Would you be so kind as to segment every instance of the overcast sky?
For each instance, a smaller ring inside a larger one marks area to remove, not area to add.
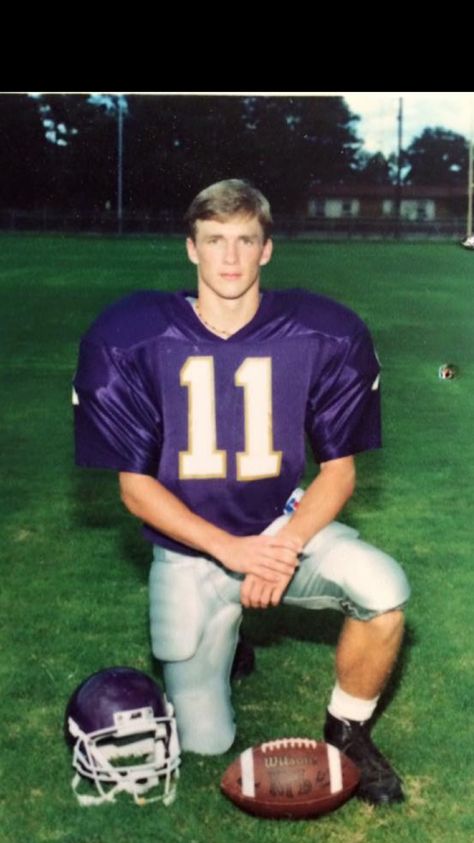
[[[400,97],[403,97],[403,147],[408,146],[413,138],[426,127],[441,126],[469,137],[474,116],[474,92],[384,93],[342,93],[352,112],[361,115],[358,133],[365,141],[365,148],[372,153],[380,149],[386,155],[395,150],[397,142],[397,117]]]

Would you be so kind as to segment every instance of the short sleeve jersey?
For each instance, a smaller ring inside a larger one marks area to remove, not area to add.
[[[305,471],[305,432],[319,463],[380,446],[379,367],[368,330],[356,314],[334,301],[302,290],[263,292],[258,312],[246,326],[226,340],[214,335],[198,318],[186,293],[140,292],[118,302],[99,316],[82,340],[74,385],[76,461],[79,465],[149,475],[157,479],[195,513],[235,535],[259,534],[276,518]],[[145,534],[152,542],[183,552],[193,552],[145,524]]]

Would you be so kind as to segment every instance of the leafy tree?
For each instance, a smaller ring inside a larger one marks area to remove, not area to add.
[[[359,143],[351,126],[353,118],[341,98],[322,98],[198,96],[150,97],[136,96],[129,99],[130,118],[126,131],[125,152],[129,207],[183,211],[194,194],[209,183],[223,178],[234,177],[248,178],[268,195],[275,210],[288,213],[300,207],[312,180],[327,182],[351,177]]]
[[[357,153],[362,142],[357,138],[353,124],[358,118],[352,115],[342,97],[270,97],[250,99],[247,103],[249,126],[253,132],[251,151],[252,171],[256,182],[268,195],[275,210],[290,213],[300,207],[311,183],[332,184],[351,181],[357,166]]]
[[[0,123],[2,127],[0,134],[0,171],[2,175],[1,206],[9,208],[30,209],[41,203],[47,187],[47,150],[44,129],[37,101],[33,98],[26,95],[4,94],[0,96]]]
[[[415,185],[452,185],[465,184],[467,180],[468,152],[468,144],[465,138],[461,135],[441,127],[425,128],[419,136],[415,138],[405,152],[404,159],[408,168],[404,182]]]
[[[0,96],[0,117],[2,128],[0,136],[0,165],[2,173],[2,189],[0,202],[2,206],[20,209],[49,208],[56,211],[73,210],[79,214],[97,207],[102,209],[106,201],[114,199],[116,190],[117,150],[115,120],[105,107],[94,105],[86,95],[55,95],[36,97],[12,94]]]
[[[88,95],[53,95],[41,98],[40,106],[49,142],[48,146],[49,180],[47,203],[58,209],[67,209],[79,212],[104,209],[107,202],[113,202],[116,196],[117,162],[117,141],[116,108],[110,107],[105,103],[94,103]]]
[[[129,206],[154,211],[167,210],[183,212],[193,195],[212,181],[242,175],[242,151],[246,130],[242,109],[242,99],[238,97],[154,96],[134,96],[129,99],[130,118],[127,124],[125,140],[125,170]]]
[[[356,120],[341,97],[276,97],[131,95],[127,98],[123,162],[125,211],[163,215],[182,213],[193,195],[209,183],[228,177],[249,178],[268,195],[275,211],[289,214],[302,208],[310,183],[339,183],[353,179],[357,169],[357,155],[361,142],[356,136],[354,126]],[[78,216],[116,203],[117,159],[117,97],[90,97],[86,95],[49,95],[34,99],[24,97],[0,98],[0,111],[7,140],[0,144],[0,162],[9,179],[2,199],[18,207],[46,207],[77,212]],[[20,150],[21,166],[16,159]]]
[[[355,179],[358,183],[387,186],[393,184],[394,172],[394,160],[390,157],[387,159],[382,152],[371,154],[364,151],[358,156],[357,167],[357,171],[355,174]]]

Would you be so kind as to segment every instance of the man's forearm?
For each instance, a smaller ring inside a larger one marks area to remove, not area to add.
[[[309,486],[290,520],[283,530],[287,534],[297,536],[304,545],[320,530],[335,519],[354,491],[355,485],[355,465],[353,457],[349,456],[328,462],[321,465],[321,471]]]
[[[345,457],[321,465],[321,471],[308,488],[291,518],[276,533],[276,537],[289,537],[299,541],[302,547],[317,533],[335,518],[352,494],[355,486],[355,466],[353,457]],[[255,608],[266,608],[270,605],[278,605],[293,575],[282,575],[276,583],[272,584],[251,573],[246,576],[241,589],[241,600],[244,606]]]
[[[225,540],[226,533],[222,530],[193,512],[158,481],[150,476],[127,473],[121,473],[119,480],[122,501],[130,512],[163,534],[191,548],[216,557],[220,543]]]
[[[301,542],[292,535],[273,536],[261,535],[240,537],[231,534],[204,519],[192,511],[158,481],[149,476],[130,473],[120,473],[121,498],[130,512],[160,532],[172,539],[191,548],[212,556],[229,569],[244,574],[253,573],[262,577],[267,581],[274,582],[283,574],[292,574],[297,563],[297,556],[302,548]]]

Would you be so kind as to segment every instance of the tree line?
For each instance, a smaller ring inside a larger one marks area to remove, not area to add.
[[[133,95],[126,97],[75,95],[36,96],[0,94],[0,164],[2,176],[0,208],[98,213],[116,207],[118,155],[118,109],[123,111],[123,204],[125,213],[182,214],[192,196],[209,183],[227,177],[247,178],[268,196],[276,213],[290,214],[302,209],[311,184],[393,184],[397,174],[395,156],[370,155],[362,150],[363,141],[357,133],[359,117],[350,111],[343,97],[311,97],[169,96]],[[426,128],[402,154],[402,180],[409,184],[457,185],[467,183],[468,144],[464,137],[441,127]]]

